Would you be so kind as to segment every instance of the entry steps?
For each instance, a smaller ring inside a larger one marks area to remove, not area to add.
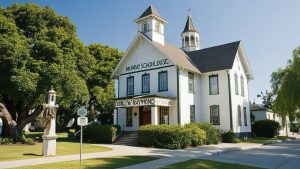
[[[122,132],[122,134],[112,143],[115,145],[120,145],[135,146],[137,145],[137,142],[138,132],[131,132],[125,131],[127,132]]]

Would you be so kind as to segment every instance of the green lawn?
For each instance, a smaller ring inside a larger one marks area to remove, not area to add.
[[[14,144],[4,145],[0,145],[0,161],[16,160],[34,158],[42,157],[42,143],[38,143],[34,145]],[[57,133],[58,137],[57,142],[57,156],[64,155],[79,154],[80,149],[80,145],[78,141],[74,140],[68,139],[66,133]],[[88,144],[83,144],[83,153],[93,153],[98,152],[109,151],[112,149],[106,147],[96,146]]]
[[[248,139],[247,141],[243,140],[242,142],[253,143],[263,143],[261,144],[266,143],[268,143],[274,141],[279,140],[294,139],[291,137],[281,136],[277,136],[273,138],[262,138],[258,137],[254,138],[248,138]]]
[[[174,164],[161,168],[164,169],[184,169],[182,168],[189,169],[260,169],[260,168],[243,165],[237,164],[226,163],[214,161],[199,159],[194,159]]]
[[[153,157],[141,156],[123,156],[119,157],[103,158],[93,159],[89,159],[83,160],[83,165],[81,168],[79,161],[71,161],[56,163],[52,163],[40,165],[38,165],[23,167],[17,168],[20,169],[41,169],[39,168],[48,169],[54,169],[52,168],[59,169],[109,169],[113,169],[126,166],[145,162],[157,159],[158,158]]]

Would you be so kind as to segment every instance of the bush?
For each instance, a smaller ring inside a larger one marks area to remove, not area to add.
[[[21,136],[19,141],[23,143],[23,144],[34,145],[35,143],[32,138],[28,137],[25,136],[27,135],[23,135]]]
[[[194,125],[186,125],[185,128],[188,132],[190,136],[191,144],[193,146],[199,146],[205,144],[206,140],[206,132],[203,130]]]
[[[87,126],[83,129],[83,140],[88,141],[94,143],[112,143],[112,141],[113,137],[117,136],[117,135],[120,131],[120,126],[112,125],[104,125],[96,124],[92,124]],[[79,133],[76,137],[80,137]]]
[[[221,138],[219,131],[211,124],[206,122],[201,122],[203,123],[191,123],[186,125],[187,127],[190,126],[196,126],[201,129],[205,131],[206,135],[206,140],[205,144],[209,145],[210,144],[218,144],[220,142]]]
[[[27,138],[31,138],[33,141],[42,142],[42,139],[43,133],[25,133],[25,137]]]
[[[235,136],[235,135],[231,130],[226,132],[225,132],[221,134],[222,142],[225,143],[238,143],[239,141]]]
[[[138,133],[138,144],[143,146],[152,147],[164,148],[171,149],[177,149],[184,148],[190,145],[191,145],[191,141],[190,137],[191,137],[190,131],[192,131],[192,129],[189,130],[183,127],[175,125],[147,125],[139,128]]]
[[[0,137],[0,145],[12,144],[13,142],[13,140],[9,138],[4,137],[6,138],[4,138]]]
[[[256,136],[259,137],[264,137],[273,138],[273,137],[278,135],[279,133],[280,128],[280,124],[279,123],[272,120],[263,120],[259,121],[256,121],[252,126],[252,131],[255,132]]]

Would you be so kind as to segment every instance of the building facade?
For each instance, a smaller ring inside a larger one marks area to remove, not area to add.
[[[217,46],[202,49],[200,46],[200,35],[193,23],[191,15],[188,16],[184,29],[181,35],[182,45],[180,49],[164,41],[164,33],[166,21],[152,5],[136,20],[138,28],[137,34],[114,71],[112,77],[115,81],[116,96],[114,116],[114,123],[120,125],[124,131],[136,131],[140,126],[148,124],[167,124],[171,125],[176,124],[182,125],[193,122],[210,122],[216,127],[225,130],[231,130],[238,136],[245,136],[251,133],[249,102],[248,93],[248,81],[254,79],[242,45],[241,41],[234,42]]]

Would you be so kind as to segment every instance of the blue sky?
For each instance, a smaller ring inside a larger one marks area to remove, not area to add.
[[[96,42],[105,44],[119,49],[125,51],[137,32],[137,28],[134,20],[151,4],[155,6],[161,14],[168,22],[165,28],[165,35],[166,41],[180,47],[180,34],[182,31],[185,23],[189,8],[191,8],[191,13],[195,25],[200,34],[201,47],[203,48],[235,41],[242,40],[255,79],[249,82],[249,90],[251,102],[255,98],[256,102],[260,101],[255,97],[261,91],[270,90],[270,76],[272,72],[278,68],[286,65],[287,61],[291,57],[293,49],[300,44],[300,26],[299,17],[300,1],[294,0],[253,0],[249,1],[231,0],[186,0],[182,1],[176,0],[126,0],[121,1],[113,0],[106,1],[98,0],[24,0],[0,0],[0,6],[5,7],[17,2],[21,3],[32,2],[36,3],[42,6],[48,5],[54,9],[61,15],[68,16],[73,23],[77,26],[77,32],[80,39],[86,44],[94,43]]]

